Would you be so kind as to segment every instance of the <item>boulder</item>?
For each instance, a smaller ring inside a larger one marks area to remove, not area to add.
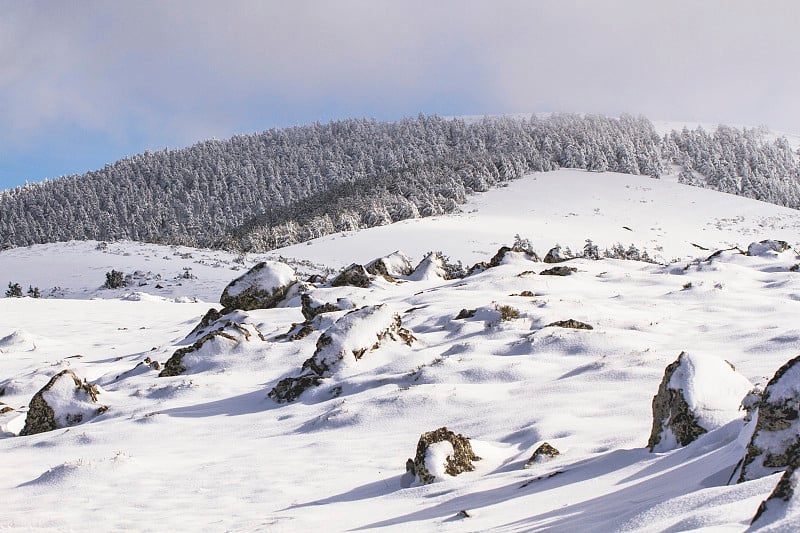
[[[364,266],[354,263],[349,266],[331,281],[331,286],[335,287],[344,286],[353,286],[363,288],[370,286],[371,278]]]
[[[772,255],[788,250],[790,247],[787,242],[780,240],[764,240],[751,243],[748,247],[746,256],[765,256]]]
[[[224,290],[220,298],[220,303],[224,307],[223,314],[227,311],[237,309],[245,311],[256,309],[267,309],[276,307],[279,303],[287,297],[292,286],[296,284],[297,280],[294,270],[285,264],[271,261],[259,263],[246,273],[232,281]]]
[[[532,455],[526,463],[525,468],[528,468],[537,463],[554,457],[560,455],[560,451],[545,441],[534,451]]]
[[[71,370],[63,370],[51,378],[49,382],[39,391],[31,399],[24,427],[20,432],[20,436],[32,435],[75,425],[90,419],[108,409],[107,407],[98,405],[99,388],[82,380]]]
[[[544,270],[540,272],[540,275],[561,276],[568,276],[576,272],[577,272],[577,268],[573,267],[561,266],[557,266],[549,269]]]
[[[474,453],[469,438],[449,430],[445,426],[433,431],[422,434],[418,442],[414,459],[409,459],[406,463],[407,471],[414,474],[420,484],[429,484],[442,479],[445,475],[454,476],[474,470],[473,462],[482,459]]]
[[[568,319],[566,320],[556,321],[548,324],[544,327],[557,327],[573,329],[593,330],[593,327],[591,325],[572,319]]]
[[[415,270],[409,258],[400,251],[396,251],[391,254],[374,260],[366,265],[365,268],[368,273],[378,276],[378,275],[390,280],[394,280],[399,277],[408,276]]]
[[[559,263],[564,262],[569,260],[570,258],[563,255],[561,248],[558,244],[556,246],[550,249],[544,257],[543,260],[544,263]]]
[[[320,384],[322,379],[330,377],[341,363],[350,364],[359,360],[367,353],[379,349],[386,340],[401,341],[409,346],[415,339],[413,334],[402,326],[401,318],[385,304],[373,306],[367,306],[351,312],[340,318],[319,337],[314,354],[303,363],[299,376],[282,379],[267,395],[278,403],[293,401],[306,389]]]
[[[742,401],[752,388],[752,384],[726,361],[710,355],[690,354],[682,352],[676,360],[666,367],[659,389],[652,402],[653,424],[648,443],[649,452],[662,452],[690,444],[701,435],[718,428],[743,416],[739,408]]]
[[[751,480],[775,473],[785,469],[793,463],[800,461],[800,356],[797,356],[782,366],[765,387],[757,406],[755,427],[744,457],[739,482]]]
[[[347,305],[348,302],[340,299],[336,304],[321,301],[316,299],[309,293],[305,293],[301,295],[301,311],[306,320],[308,321],[321,314],[339,311],[345,309],[339,305]]]

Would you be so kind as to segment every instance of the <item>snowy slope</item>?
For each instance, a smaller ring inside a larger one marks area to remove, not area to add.
[[[313,262],[293,264],[306,273],[373,259],[400,249],[418,262],[427,250],[438,249],[468,264],[488,259],[517,233],[530,239],[541,257],[556,243],[579,250],[587,237],[602,246],[633,243],[664,259],[683,258],[666,266],[618,260],[571,260],[576,272],[566,277],[538,275],[549,266],[511,253],[501,265],[459,280],[427,279],[394,283],[378,277],[369,288],[320,286],[312,290],[315,300],[386,306],[417,339],[409,345],[392,341],[334,369],[322,384],[291,403],[277,403],[266,396],[282,378],[298,375],[323,330],[346,311],[320,315],[320,330],[297,342],[279,338],[303,318],[297,299],[278,309],[249,311],[241,317],[266,338],[215,344],[201,355],[215,362],[180,376],[162,378],[142,360],[167,361],[229,282],[261,258],[121,242],[96,251],[96,243],[67,243],[0,252],[0,280],[64,288],[59,299],[0,299],[0,401],[15,409],[0,416],[0,453],[4,458],[0,527],[21,530],[82,529],[88,521],[98,530],[262,530],[279,531],[387,529],[531,531],[674,531],[704,528],[742,532],[777,482],[778,475],[730,486],[726,484],[747,443],[739,436],[744,422],[738,419],[682,448],[659,454],[647,453],[652,401],[667,365],[684,350],[729,360],[744,377],[761,385],[800,348],[800,274],[788,270],[800,261],[794,250],[753,257],[727,252],[713,259],[691,243],[713,249],[776,237],[798,247],[800,213],[755,201],[642,177],[562,171],[528,177],[474,198],[462,215],[412,221],[323,239],[268,254]],[[80,425],[20,438],[27,402],[53,375],[66,367],[99,387],[106,412]],[[402,475],[422,433],[445,426],[472,439],[477,469],[432,485],[407,487]],[[163,274],[134,289],[98,289],[110,268]],[[546,440],[562,454],[524,469],[531,452]],[[568,318],[591,324],[592,330],[567,329],[548,325]],[[503,305],[520,312],[503,320]],[[462,309],[475,310],[473,317],[456,319]],[[179,278],[187,265],[196,279]]]

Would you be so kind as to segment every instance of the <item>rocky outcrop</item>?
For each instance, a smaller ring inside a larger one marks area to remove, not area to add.
[[[564,266],[558,266],[548,269],[544,270],[540,272],[540,275],[561,276],[568,276],[576,272],[577,272],[577,268]]]
[[[319,337],[314,354],[303,363],[300,375],[283,379],[271,390],[268,396],[279,403],[293,401],[304,391],[313,386],[319,385],[324,378],[331,377],[337,367],[345,361],[349,364],[362,358],[366,353],[378,350],[386,340],[401,341],[409,346],[415,339],[410,331],[402,327],[401,317],[386,305],[367,306],[351,312],[340,318]]]
[[[662,381],[652,403],[653,423],[648,445],[650,452],[662,452],[691,443],[701,435],[718,428],[742,416],[739,407],[742,400],[753,387],[748,380],[736,372],[728,362],[713,356],[682,352],[676,360],[666,367]]]
[[[184,359],[189,355],[202,356],[201,350],[212,340],[225,340],[228,346],[224,347],[219,345],[213,350],[215,354],[232,348],[244,341],[251,341],[256,337],[263,341],[266,340],[262,333],[252,324],[245,324],[231,320],[224,320],[214,323],[212,330],[201,337],[189,346],[178,349],[167,361],[159,374],[159,377],[170,377],[182,374],[188,370],[188,366]]]
[[[573,319],[568,319],[566,320],[556,321],[548,324],[544,327],[559,327],[563,328],[576,329],[591,330],[594,328],[590,325]]]
[[[20,432],[20,436],[32,435],[78,424],[106,411],[107,407],[98,405],[99,388],[82,380],[71,370],[63,370],[51,378],[49,382],[39,391],[31,399],[24,427]]]
[[[767,384],[757,404],[756,424],[743,461],[739,482],[755,479],[781,471],[791,465],[800,462],[800,355],[784,364]]]
[[[401,277],[408,276],[415,270],[409,258],[399,251],[395,252],[386,256],[376,259],[365,266],[366,271],[370,274],[377,276],[381,276],[391,281]]]
[[[349,266],[331,281],[331,287],[347,286],[351,286],[363,288],[368,288],[371,282],[371,278],[364,266],[354,263]]]
[[[221,305],[225,308],[222,314],[235,309],[246,311],[256,309],[267,309],[275,307],[287,297],[291,288],[298,282],[293,269],[283,263],[271,262],[261,262],[253,267],[250,271],[232,281],[224,290],[220,298]]]
[[[474,453],[469,438],[449,430],[445,426],[433,431],[422,434],[417,445],[415,457],[407,461],[406,470],[415,476],[420,484],[429,484],[441,479],[443,475],[456,476],[462,473],[474,470],[473,462],[482,459]]]
[[[520,254],[524,255],[525,259],[535,262],[539,262],[540,259],[536,253],[531,250],[518,246],[502,246],[488,262],[483,261],[476,264],[471,267],[468,272],[470,275],[484,271],[490,268],[494,268],[501,265],[506,258],[507,254],[512,253]]]
[[[761,256],[770,255],[774,253],[779,253],[790,249],[789,245],[786,241],[778,240],[763,240],[761,241],[751,243],[748,247],[746,255],[751,256]]]
[[[560,451],[548,443],[545,442],[536,449],[526,463],[525,468],[528,468],[537,463],[554,457],[560,455]]]
[[[186,338],[202,333],[206,329],[212,324],[224,316],[215,308],[210,308],[202,318],[201,320],[190,333]]]

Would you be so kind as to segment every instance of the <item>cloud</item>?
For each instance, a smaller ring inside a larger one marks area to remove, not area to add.
[[[33,145],[51,131],[100,132],[122,143],[187,144],[197,139],[339,116],[373,116],[391,118],[425,112],[473,114],[559,110],[604,113],[638,112],[655,118],[765,124],[782,129],[800,131],[800,72],[795,66],[800,48],[800,33],[793,29],[800,7],[794,0],[757,3],[738,0],[657,2],[641,0],[591,1],[423,1],[347,0],[335,2],[299,0],[293,2],[242,0],[231,3],[204,0],[113,2],[5,2],[0,28],[0,119],[4,126],[0,142]]]

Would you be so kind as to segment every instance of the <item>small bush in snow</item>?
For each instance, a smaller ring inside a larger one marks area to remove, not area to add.
[[[34,298],[39,298],[41,297],[41,293],[39,287],[35,287],[29,286],[27,293],[28,296]]]
[[[112,270],[106,273],[106,280],[103,287],[110,289],[114,289],[119,288],[126,286],[125,275],[120,271]]]
[[[15,283],[9,282],[7,291],[5,292],[5,296],[8,297],[21,298],[23,295],[22,288],[19,283]]]
[[[509,305],[501,305],[495,307],[500,313],[500,317],[502,321],[508,321],[516,319],[520,317],[520,311],[516,308]]]

